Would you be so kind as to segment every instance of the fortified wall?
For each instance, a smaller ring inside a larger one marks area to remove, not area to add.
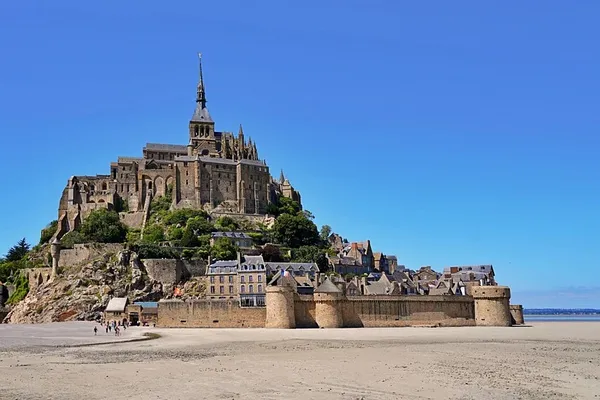
[[[154,280],[169,284],[174,284],[178,283],[182,280],[205,275],[206,267],[206,263],[202,260],[190,260],[168,259],[141,259],[142,262],[150,278]]]
[[[79,264],[91,261],[105,254],[112,253],[116,253],[123,250],[124,248],[123,244],[113,243],[87,243],[83,244],[75,244],[72,249],[60,249],[60,256],[58,260],[58,267],[62,268]]]
[[[234,300],[202,300],[186,301],[176,300],[160,301],[158,307],[158,327],[214,327],[227,328],[260,327],[288,329],[295,328],[394,327],[425,326],[509,326],[522,323],[522,306],[510,306],[517,312],[521,310],[520,320],[509,308],[510,288],[495,286],[486,286],[473,291],[473,296],[355,296],[347,297],[334,285],[327,281],[316,290],[314,295],[299,295],[292,286],[266,286],[266,307],[239,307],[238,302]]]
[[[175,300],[163,300],[158,303],[158,319],[157,326],[162,327],[225,328],[261,328],[265,326],[266,310],[264,307],[251,307],[245,308],[239,307],[237,300],[193,300],[189,301]]]

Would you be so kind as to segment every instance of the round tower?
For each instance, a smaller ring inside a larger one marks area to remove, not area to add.
[[[524,325],[523,306],[521,305],[510,305],[510,312],[512,319],[512,321],[513,325]]]
[[[341,302],[343,295],[342,291],[334,284],[329,279],[325,279],[323,283],[315,289],[314,293],[315,309],[315,317],[317,325],[321,328],[343,328],[343,319],[341,307]]]
[[[294,288],[289,285],[283,285],[279,286],[266,286],[266,315],[265,328],[292,329],[296,327],[294,305]]]
[[[509,308],[510,292],[510,288],[503,286],[473,286],[471,292],[475,305],[475,315],[476,325],[481,326],[511,326],[511,314]]]

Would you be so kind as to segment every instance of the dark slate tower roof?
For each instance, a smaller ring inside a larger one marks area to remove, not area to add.
[[[332,283],[330,279],[325,279],[323,283],[317,287],[314,291],[316,293],[341,293],[341,291],[336,285]]]
[[[201,53],[199,53],[199,80],[197,88],[196,108],[192,117],[191,121],[200,122],[214,122],[211,117],[207,108],[206,107],[206,96],[203,78],[202,70]]]

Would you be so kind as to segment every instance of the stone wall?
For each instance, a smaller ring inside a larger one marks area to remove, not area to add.
[[[163,300],[158,303],[158,321],[157,326],[162,327],[229,328],[260,328],[265,326],[266,314],[266,308],[240,308],[237,300],[194,300],[190,301],[172,300]]]
[[[342,318],[345,327],[387,327],[425,325],[450,326],[468,326],[475,325],[474,304],[473,298],[469,296],[355,296],[341,302]]]
[[[206,273],[206,261],[202,260],[182,260],[183,264],[183,272],[184,278],[190,278],[204,276]]]
[[[142,261],[148,274],[149,278],[164,284],[175,284],[181,281],[184,270],[184,265],[181,260],[173,259],[143,259]]]
[[[296,327],[301,328],[317,328],[318,326],[316,320],[315,301],[314,303],[313,295],[301,295],[295,294],[294,299],[294,309],[295,313]]]
[[[119,213],[121,221],[126,225],[131,228],[137,229],[141,229],[143,224],[144,218],[144,213],[142,210],[137,212],[123,212]]]
[[[85,244],[75,244],[73,249],[61,249],[58,267],[60,268],[89,262],[98,257],[107,254],[116,253],[123,250],[124,248],[123,244],[115,243],[89,243]]]

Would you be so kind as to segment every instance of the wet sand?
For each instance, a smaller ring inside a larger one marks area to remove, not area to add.
[[[81,323],[16,326],[0,325],[0,399],[97,399],[118,398],[141,399],[424,399],[600,399],[600,322],[538,322],[529,327],[497,328],[468,327],[460,328],[404,328],[313,330],[221,329],[181,329],[131,328],[119,340],[140,338],[146,332],[160,333],[160,339],[125,343],[97,344],[114,339],[113,335],[100,334],[101,338],[88,338],[94,324]],[[97,343],[91,347],[55,347],[86,342]]]

